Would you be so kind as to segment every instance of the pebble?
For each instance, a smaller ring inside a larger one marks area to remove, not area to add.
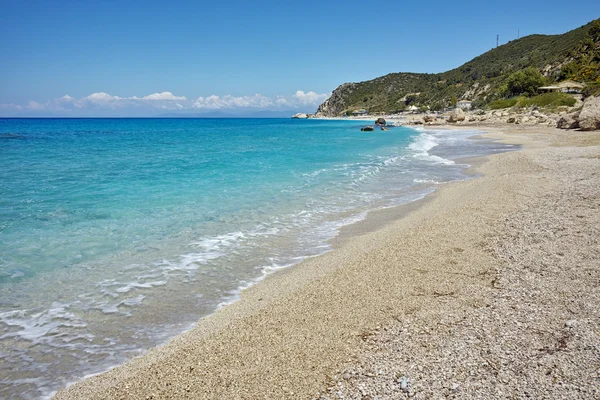
[[[600,185],[600,175],[575,164],[575,158],[584,153],[597,157],[597,149],[561,148],[553,151],[556,157],[541,166],[555,166],[551,171],[560,171],[560,184],[550,184],[551,172],[539,172],[547,178],[544,197],[534,198],[504,221],[499,216],[493,237],[482,242],[485,251],[493,251],[499,263],[485,275],[485,290],[465,289],[465,304],[435,303],[433,307],[424,306],[413,313],[413,322],[409,325],[406,317],[399,312],[387,329],[381,331],[364,344],[354,367],[360,373],[344,383],[343,393],[347,399],[356,400],[376,394],[382,399],[462,397],[477,400],[515,397],[529,398],[600,399],[600,367],[597,362],[600,334],[588,328],[589,322],[598,319],[600,296],[597,287],[599,273],[596,255],[589,252],[590,244],[599,244],[596,226],[575,218],[577,213],[596,208]],[[488,289],[489,273],[503,283]],[[385,371],[372,378],[364,376],[363,371]],[[574,299],[568,310],[564,298],[566,292]],[[584,200],[574,193],[583,193],[595,202]],[[558,251],[564,254],[563,258],[550,257]],[[537,195],[538,191],[529,191],[523,186],[524,193]],[[525,151],[514,156],[525,157]],[[429,331],[436,335],[420,335]],[[580,179],[580,172],[588,180]],[[568,340],[568,348],[563,347]]]
[[[408,388],[409,384],[408,379],[406,376],[402,376],[400,380],[400,388],[404,391],[408,391]]]
[[[570,328],[574,327],[575,326],[578,324],[578,321],[574,320],[569,320],[565,322],[565,327]]]

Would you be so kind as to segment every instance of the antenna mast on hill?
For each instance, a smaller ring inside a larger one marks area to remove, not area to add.
[[[518,34],[517,39],[521,38],[520,37],[520,29],[518,29]]]
[[[497,34],[496,43],[496,47],[498,47],[499,38],[499,34]]]

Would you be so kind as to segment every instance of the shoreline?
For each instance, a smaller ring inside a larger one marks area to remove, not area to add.
[[[193,329],[173,339],[168,343],[105,373],[91,377],[57,393],[55,398],[179,398],[192,397],[215,398],[223,396],[237,398],[272,397],[283,398],[312,397],[317,390],[325,390],[339,369],[354,362],[365,332],[408,314],[415,308],[431,307],[437,294],[451,286],[470,290],[472,284],[449,279],[438,279],[428,285],[399,278],[417,276],[422,273],[411,263],[422,264],[430,256],[437,251],[422,245],[426,236],[447,233],[450,227],[431,227],[431,212],[448,217],[447,209],[460,207],[462,190],[472,191],[478,196],[484,196],[480,187],[497,183],[492,181],[498,171],[499,160],[527,151],[533,151],[541,146],[523,138],[524,150],[489,156],[470,171],[483,170],[484,177],[443,185],[425,198],[402,206],[372,212],[364,221],[343,228],[353,232],[340,233],[333,241],[334,250],[268,276],[261,282],[243,291],[240,300],[224,307],[202,321]],[[515,142],[516,137],[489,131],[486,136]],[[443,271],[428,271],[429,274],[447,278]],[[512,202],[504,207],[519,208]],[[397,242],[406,242],[400,250]],[[418,296],[409,293],[424,292]],[[459,268],[451,264],[448,269]],[[476,270],[478,265],[469,265]]]
[[[252,276],[229,286],[228,290],[215,297],[211,307],[205,307],[202,300],[195,300],[196,295],[203,292],[196,290],[171,290],[165,285],[166,290],[157,289],[158,294],[153,290],[133,290],[146,294],[142,306],[121,322],[107,313],[108,308],[102,308],[102,314],[83,310],[83,314],[75,314],[93,328],[89,330],[97,337],[102,337],[103,332],[94,331],[93,325],[95,318],[106,318],[106,331],[115,340],[112,346],[108,344],[101,348],[91,347],[92,351],[81,354],[66,351],[60,352],[61,342],[67,347],[72,345],[57,334],[48,337],[57,341],[58,348],[52,363],[57,366],[46,373],[41,371],[37,380],[30,385],[21,383],[19,377],[25,375],[21,368],[6,371],[10,379],[6,383],[7,393],[19,393],[19,389],[11,389],[11,387],[30,387],[38,392],[31,395],[47,398],[60,389],[94,375],[100,374],[144,353],[150,348],[163,345],[176,336],[193,328],[200,319],[215,312],[217,308],[237,300],[241,290],[263,279],[267,273],[299,263],[302,259],[331,251],[331,246],[327,241],[336,236],[340,227],[364,218],[368,210],[385,208],[418,198],[435,189],[433,182],[467,178],[461,171],[465,165],[450,165],[447,169],[444,164],[453,164],[449,161],[444,162],[436,159],[434,153],[445,158],[455,158],[457,154],[464,155],[492,152],[501,145],[479,145],[468,139],[472,132],[457,132],[456,137],[464,151],[450,152],[444,151],[444,144],[449,140],[453,144],[455,135],[434,130],[426,133],[419,130],[406,129],[398,131],[400,137],[408,135],[411,139],[405,139],[412,144],[402,152],[407,151],[408,158],[404,157],[409,164],[406,170],[410,171],[413,157],[417,159],[417,163],[431,164],[431,169],[439,172],[433,172],[432,180],[415,180],[409,185],[415,189],[389,191],[395,195],[385,196],[386,188],[382,186],[380,191],[372,190],[386,200],[363,204],[357,211],[340,214],[338,218],[330,218],[322,225],[327,229],[314,229],[315,235],[305,235],[303,239],[308,243],[315,243],[315,246],[298,246],[306,247],[303,252],[295,249],[278,253],[278,260],[285,260],[290,262],[276,262],[254,263],[262,268],[255,268]],[[403,186],[417,176],[401,175],[405,169],[396,167],[394,173],[389,173],[395,164],[404,165],[404,161],[397,162],[397,157],[385,158],[385,163],[378,166],[388,165],[388,159],[392,164],[390,169],[384,168],[381,176],[386,177],[393,187],[396,182],[401,182]],[[73,362],[60,362],[65,359],[61,354],[72,355],[85,367],[73,370]],[[45,364],[31,358],[26,365],[31,371],[40,371]],[[185,317],[177,319],[184,322],[173,327],[160,322],[168,320],[175,320],[180,315]],[[138,341],[134,338],[127,343],[133,343],[129,348],[119,345],[132,336],[139,336],[142,340]],[[44,345],[28,348],[27,352],[42,354]],[[222,262],[217,265],[237,270],[238,265]],[[431,173],[426,164],[422,165],[414,171],[426,171],[425,176]],[[358,196],[362,197],[360,187],[356,193],[349,192],[348,200]],[[195,273],[195,277],[201,282],[206,280],[206,274]],[[123,306],[116,310],[129,313],[130,306]],[[134,276],[126,280],[130,282],[145,281]],[[106,348],[110,357],[103,357],[100,350]],[[429,153],[432,143],[441,143],[438,147]],[[119,275],[110,274],[118,281],[126,283]],[[162,297],[161,293],[173,292],[173,296]],[[318,203],[325,203],[317,196],[312,199]],[[14,360],[12,366],[20,366],[19,360]],[[206,268],[199,266],[198,271],[206,272]],[[145,333],[155,334],[150,340]],[[74,306],[73,311],[86,307]],[[120,304],[109,300],[105,304]],[[76,344],[84,351],[84,344]],[[345,125],[332,124],[346,129]],[[80,287],[71,283],[71,288]],[[157,313],[148,312],[154,308]],[[70,282],[81,281],[73,278]],[[169,311],[164,315],[158,314],[165,311]],[[48,286],[49,291],[56,286]],[[124,293],[123,297],[133,297]],[[224,234],[225,241],[230,239]],[[248,264],[241,262],[240,267]],[[352,132],[354,136],[363,136]],[[360,138],[357,146],[361,147]],[[266,246],[273,243],[264,242]],[[442,172],[445,168],[450,172]],[[290,253],[297,257],[289,257]],[[63,281],[59,278],[54,281]],[[84,364],[83,360],[90,361]],[[490,150],[484,150],[489,146]],[[137,297],[141,303],[141,297]]]
[[[256,285],[260,284],[271,276],[281,273],[286,270],[297,266],[308,260],[319,257],[333,251],[347,239],[365,233],[360,231],[362,226],[368,226],[369,232],[378,229],[372,225],[376,219],[380,219],[378,227],[383,227],[391,222],[387,220],[391,216],[393,220],[398,220],[428,201],[438,188],[436,187],[431,192],[423,193],[420,197],[402,204],[386,206],[379,208],[374,208],[363,213],[355,215],[356,220],[340,226],[337,230],[337,234],[324,242],[330,247],[318,254],[301,257],[298,261],[275,268],[262,269],[261,275],[239,286],[234,290],[227,294],[213,311],[201,317],[197,321],[189,323],[187,327],[166,339],[166,341],[144,349],[140,349],[140,354],[134,358],[142,357],[150,350],[168,345],[174,338],[187,333],[195,328],[197,324],[210,317],[223,308],[238,302],[241,298],[241,294]],[[110,366],[103,371],[91,373],[68,383],[59,390],[55,390],[43,396],[43,398],[52,398],[60,391],[93,377],[104,374],[131,361],[131,358]],[[472,179],[471,165],[466,165],[462,168],[463,178],[436,184],[441,185],[468,179]],[[473,156],[475,157],[451,159],[461,165],[462,161],[480,159],[484,160],[485,156]],[[423,132],[415,127],[405,127],[414,131],[417,136]],[[434,129],[431,127],[424,130]]]

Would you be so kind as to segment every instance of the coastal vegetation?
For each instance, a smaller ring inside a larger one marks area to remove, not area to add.
[[[573,107],[576,103],[576,99],[569,95],[561,92],[554,92],[550,93],[545,93],[537,96],[529,97],[521,97],[517,103],[517,107],[530,107],[534,106],[541,107],[558,107],[562,106]]]
[[[524,94],[528,96],[533,96],[538,92],[538,88],[547,84],[548,80],[543,76],[539,70],[533,67],[528,67],[526,68],[515,72],[509,75],[506,79],[506,83],[499,88],[498,92],[503,96],[512,96]]]
[[[586,36],[568,54],[569,62],[562,66],[559,79],[571,79],[575,81],[587,82],[591,82],[595,84],[600,84],[600,46],[598,45],[600,41],[600,18],[591,23]]]
[[[537,106],[535,107],[554,108],[564,106],[571,107],[576,104],[576,99],[567,94],[559,92],[553,92],[551,93],[546,93],[530,97],[525,96],[513,97],[512,98],[495,100],[487,104],[488,108],[493,110],[514,107],[523,108]]]
[[[519,99],[515,97],[514,98],[504,99],[500,99],[493,101],[488,104],[488,108],[493,109],[491,110],[502,109],[512,107],[516,105]]]
[[[550,106],[565,103],[566,99],[561,95],[537,96],[539,87],[568,79],[586,84],[585,95],[598,94],[600,90],[600,18],[581,27],[560,35],[530,35],[507,43],[491,50],[450,71],[435,74],[417,73],[393,73],[368,81],[357,83],[346,83],[334,90],[331,97],[319,107],[318,115],[337,116],[356,109],[365,109],[372,113],[377,112],[393,113],[415,107],[422,109],[438,110],[456,105],[457,100],[471,100],[473,108],[502,108],[507,104],[534,105],[538,103]],[[531,98],[526,101],[515,97]]]

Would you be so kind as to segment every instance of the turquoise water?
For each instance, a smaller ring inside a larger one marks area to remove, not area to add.
[[[443,182],[465,178],[462,166],[451,159],[506,150],[505,146],[470,140],[471,132],[419,131],[403,128],[364,133],[358,121],[256,119],[0,119],[0,398],[39,398],[84,375],[99,372],[169,338],[236,297],[240,290],[272,271],[328,250],[328,242],[343,225],[362,219],[369,210],[405,203],[422,197]]]

